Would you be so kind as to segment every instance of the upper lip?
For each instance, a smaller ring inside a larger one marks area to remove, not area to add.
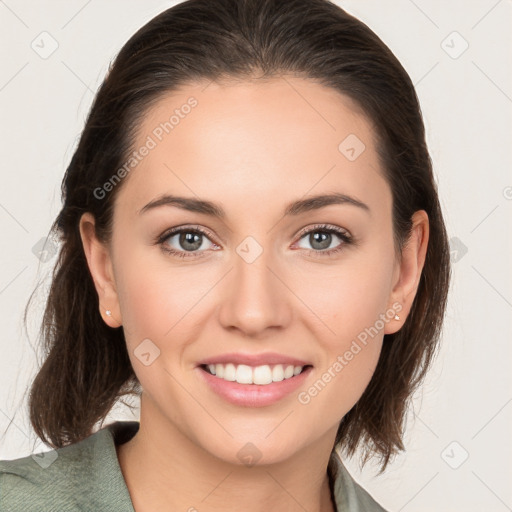
[[[235,365],[243,364],[250,366],[273,365],[281,364],[285,365],[302,366],[310,365],[310,363],[300,359],[277,353],[267,352],[268,353],[254,354],[232,353],[228,353],[210,357],[199,362],[198,366],[214,364],[226,364],[231,363]]]

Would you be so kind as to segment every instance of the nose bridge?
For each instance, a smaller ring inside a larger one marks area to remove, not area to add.
[[[278,265],[270,247],[264,248],[254,237],[248,236],[237,247],[233,259],[233,270],[230,274],[230,283],[223,297],[220,314],[220,320],[226,328],[237,328],[245,334],[255,334],[269,327],[282,327],[289,321],[291,314],[290,307],[284,286],[274,274]]]

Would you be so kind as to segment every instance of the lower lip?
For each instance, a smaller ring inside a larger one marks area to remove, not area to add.
[[[201,377],[213,391],[229,402],[235,405],[245,407],[262,407],[274,404],[300,387],[307,377],[312,369],[312,367],[308,367],[299,374],[279,382],[274,382],[266,385],[248,384],[242,384],[225,380],[217,377],[211,374],[202,367],[197,367]]]

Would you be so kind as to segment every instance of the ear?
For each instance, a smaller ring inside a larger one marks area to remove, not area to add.
[[[87,212],[82,215],[79,226],[83,246],[89,269],[92,276],[99,299],[100,314],[107,325],[114,328],[122,325],[122,321],[113,270],[110,252],[108,248],[96,238],[95,221],[93,214]],[[105,312],[110,311],[109,315]]]
[[[403,248],[401,262],[397,263],[394,275],[394,283],[390,298],[390,303],[400,318],[399,320],[391,319],[386,325],[384,332],[386,334],[392,334],[396,332],[403,326],[412,306],[417,290],[425,261],[429,236],[429,223],[428,214],[423,210],[419,210],[414,213],[411,219],[412,221],[411,236]]]

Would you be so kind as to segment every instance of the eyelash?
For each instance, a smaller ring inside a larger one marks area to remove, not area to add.
[[[331,257],[337,255],[346,245],[355,244],[354,238],[344,230],[327,224],[317,224],[300,232],[298,236],[299,241],[306,235],[316,232],[328,233],[337,235],[343,242],[334,249],[322,250],[304,249],[311,255],[315,257]],[[194,257],[192,258],[204,257],[204,251],[178,251],[167,246],[165,243],[171,236],[183,233],[190,233],[201,234],[210,240],[210,234],[199,226],[187,227],[173,228],[167,231],[157,238],[156,243],[161,246],[162,250],[171,255],[181,258]]]

